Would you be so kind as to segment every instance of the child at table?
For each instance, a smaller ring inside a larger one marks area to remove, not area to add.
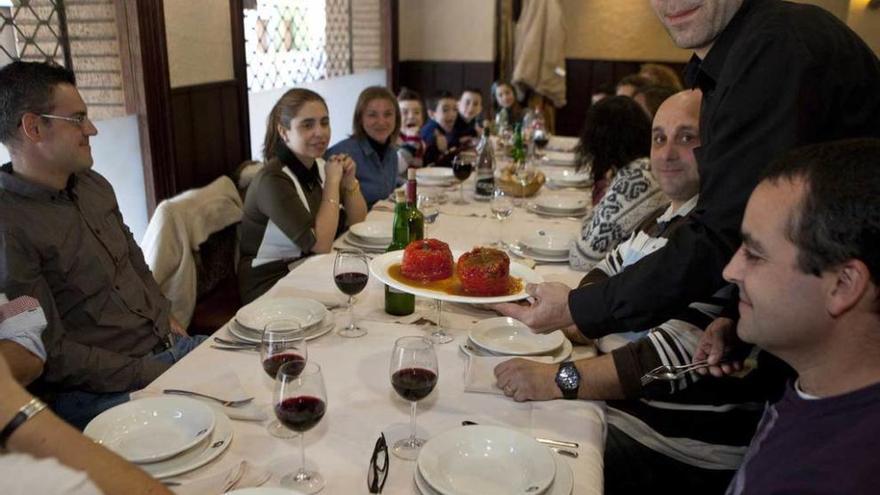
[[[424,164],[438,166],[451,166],[452,159],[457,151],[457,142],[453,133],[453,128],[457,115],[457,101],[449,91],[440,91],[428,98],[428,111],[430,119],[421,129],[420,136],[426,144],[426,150],[424,158]]]
[[[460,148],[475,148],[481,134],[482,128],[481,124],[482,102],[482,94],[477,88],[466,88],[462,92],[457,103],[457,108],[458,114],[453,127],[454,140],[458,142]]]
[[[398,150],[398,173],[405,178],[408,168],[421,168],[424,164],[424,157],[426,149],[426,144],[420,136],[420,130],[424,124],[425,114],[423,101],[419,93],[404,87],[397,96],[398,103],[400,108],[402,121],[400,132],[400,144]]]
[[[505,115],[501,119],[503,123],[512,128],[517,124],[522,122],[524,114],[524,110],[516,98],[516,93],[514,88],[509,82],[503,81],[495,81],[491,87],[491,91],[493,99],[493,114],[496,120],[496,125],[502,124],[499,120],[499,115],[503,113]]]

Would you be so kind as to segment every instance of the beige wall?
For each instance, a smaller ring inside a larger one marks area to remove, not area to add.
[[[850,27],[863,38],[876,54],[880,55],[880,9],[876,10],[866,10],[868,0],[851,0],[847,21]]]
[[[567,39],[566,46],[566,57],[571,58],[613,60],[646,60],[686,62],[690,55],[690,51],[679,49],[672,42],[650,7],[649,0],[561,0],[565,11]],[[873,40],[872,46],[876,52],[880,43],[880,12],[875,11],[867,12],[864,7],[868,0],[798,0],[802,3],[814,4],[826,9],[842,20],[846,20],[849,13],[849,24],[867,41]],[[862,8],[854,12],[850,4],[861,4]]]
[[[687,61],[691,52],[678,48],[674,45],[651,9],[648,0],[562,0],[566,23],[566,58],[613,60]]]
[[[494,55],[495,0],[402,0],[399,7],[399,60],[468,61],[493,61]]]
[[[229,2],[225,0],[165,0],[164,9],[171,88],[227,80],[234,78],[232,55],[230,12]]]

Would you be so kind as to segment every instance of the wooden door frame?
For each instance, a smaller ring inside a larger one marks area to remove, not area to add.
[[[380,12],[382,27],[382,35],[383,57],[386,75],[386,87],[396,95],[399,90],[399,0],[381,0]]]
[[[163,0],[114,0],[116,13],[125,100],[126,113],[137,115],[148,215],[151,216],[159,202],[177,193],[175,160],[170,97],[170,81],[167,50]]]

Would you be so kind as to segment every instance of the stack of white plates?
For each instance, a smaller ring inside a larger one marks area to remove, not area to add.
[[[390,222],[378,221],[369,221],[355,224],[350,227],[345,240],[349,244],[370,251],[379,251],[383,252],[388,247],[392,240],[392,226]]]
[[[283,319],[297,322],[306,340],[314,339],[327,333],[334,328],[334,318],[332,313],[328,311],[324,305],[316,300],[304,298],[277,298],[258,300],[240,309],[228,327],[230,332],[239,339],[249,342],[259,343],[266,324],[271,321]]]
[[[529,205],[529,209],[534,212],[542,215],[551,216],[566,217],[573,216],[578,217],[586,215],[590,205],[590,198],[587,194],[573,193],[568,194],[562,193],[550,193],[548,194],[542,194],[536,198],[534,202]]]
[[[438,187],[442,187],[451,186],[457,183],[451,168],[441,167],[429,167],[427,168],[421,168],[416,170],[416,181],[419,186]]]
[[[165,478],[187,472],[204,465],[220,455],[230,444],[233,434],[231,422],[227,416],[201,402],[188,398],[166,396],[145,398],[128,402],[107,410],[93,419],[84,430],[84,434],[131,462],[137,463],[139,467],[155,478]]]
[[[573,488],[573,474],[566,462],[533,439],[517,431],[493,426],[474,425],[457,428],[429,440],[420,451],[415,472],[415,484],[421,495],[470,495],[501,494],[570,495]]]
[[[577,155],[573,152],[545,150],[543,158],[543,164],[551,166],[563,166],[568,167],[577,165]]]
[[[563,263],[568,261],[570,244],[574,237],[573,233],[569,231],[546,228],[538,230],[533,233],[526,236],[522,239],[509,244],[509,248],[514,255],[531,258],[537,261],[553,263]]]
[[[592,185],[592,179],[588,171],[578,171],[567,169],[549,170],[545,172],[548,184],[559,187],[568,187],[585,188]]]

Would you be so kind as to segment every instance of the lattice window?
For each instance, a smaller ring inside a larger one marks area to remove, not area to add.
[[[352,73],[351,22],[351,0],[258,0],[244,12],[246,55],[249,91],[259,91],[287,87],[315,80]]]
[[[64,0],[52,0],[34,1],[28,0],[4,1],[0,0],[0,66],[5,65],[14,60],[39,61],[52,61],[60,65],[72,68],[69,39],[67,33]]]

